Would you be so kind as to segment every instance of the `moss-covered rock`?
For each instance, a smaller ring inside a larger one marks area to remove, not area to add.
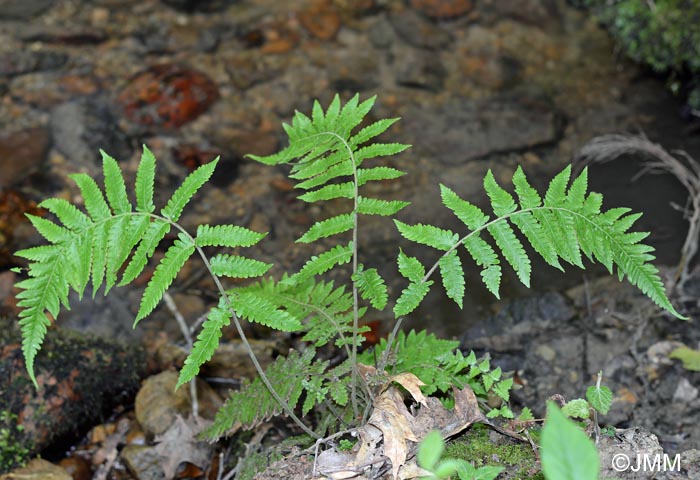
[[[0,457],[11,454],[21,461],[23,453],[34,454],[65,436],[78,434],[83,427],[100,418],[102,414],[125,400],[135,393],[146,370],[146,354],[137,348],[98,338],[85,336],[68,330],[52,329],[47,335],[44,346],[36,361],[36,373],[39,388],[35,389],[27,375],[21,349],[21,342],[15,319],[0,318],[0,394],[0,413],[4,412],[4,419],[0,424],[0,437],[5,444],[0,444]],[[7,465],[0,465],[0,472],[11,467]]]
[[[649,66],[658,72],[670,74],[669,84],[673,90],[684,90],[689,105],[695,109],[700,109],[700,3],[696,0],[656,0],[652,2],[644,0],[571,0],[573,4],[589,7],[594,15],[606,26],[622,49],[628,56],[636,61]]]
[[[521,443],[500,434],[482,425],[477,424],[460,436],[447,444],[443,457],[461,459],[468,461],[478,468],[486,465],[501,466],[504,470],[498,479],[526,480],[545,480],[541,472],[539,463],[530,445],[526,443]]]

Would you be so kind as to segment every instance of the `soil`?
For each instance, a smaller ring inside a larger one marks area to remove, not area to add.
[[[337,91],[344,99],[359,91],[362,98],[378,94],[374,118],[403,117],[385,137],[414,147],[387,163],[410,173],[382,188],[384,196],[413,202],[399,217],[408,224],[423,221],[458,229],[446,210],[437,208],[438,183],[444,183],[466,199],[484,205],[481,180],[488,168],[505,183],[519,163],[540,188],[590,139],[601,134],[640,131],[669,150],[679,148],[700,159],[700,129],[680,117],[680,105],[667,93],[662,81],[616,55],[609,37],[584,13],[561,0],[475,1],[334,0],[253,1],[105,0],[0,0],[0,308],[10,318],[17,314],[12,267],[23,265],[11,252],[41,243],[21,213],[41,213],[35,205],[49,196],[78,200],[68,174],[80,171],[100,176],[100,148],[116,158],[132,183],[143,143],[158,157],[157,204],[162,204],[190,170],[218,155],[222,157],[218,173],[185,214],[182,222],[190,228],[199,223],[233,223],[269,233],[255,257],[275,264],[272,275],[295,269],[312,253],[293,242],[308,226],[344,205],[310,206],[296,199],[282,168],[270,168],[245,159],[245,154],[271,154],[285,143],[281,122],[289,120],[295,109],[308,112],[315,97],[325,105]],[[680,343],[697,348],[700,340],[695,324],[662,317],[632,289],[599,277],[603,272],[593,269],[562,274],[534,265],[533,292],[519,285],[514,275],[504,277],[504,302],[498,304],[479,283],[477,270],[467,271],[469,293],[462,311],[436,293],[406,322],[406,328],[428,328],[438,334],[461,339],[464,350],[488,351],[505,370],[515,371],[523,384],[514,401],[541,411],[548,396],[581,397],[600,369],[616,396],[615,408],[604,422],[620,427],[642,426],[655,433],[668,453],[700,449],[700,377],[666,358],[667,349]],[[180,332],[169,311],[161,307],[135,331],[131,326],[147,274],[130,287],[77,303],[56,321],[60,327],[146,347],[156,370],[178,365]],[[591,187],[606,194],[606,206],[624,205],[647,212],[639,228],[652,232],[647,241],[659,249],[659,263],[674,266],[685,234],[684,217],[669,203],[685,204],[685,191],[672,177],[656,176],[633,182],[640,160],[628,157],[608,165],[591,167]],[[73,448],[70,458],[90,458],[88,471],[95,474],[111,461],[111,478],[134,478],[117,454],[125,444],[149,458],[151,438],[140,432],[131,412],[111,418],[93,428],[79,448],[64,442],[52,447],[56,462]],[[393,291],[402,287],[394,262],[398,237],[392,222],[369,221],[362,225],[361,253],[387,277]],[[171,290],[181,312],[191,324],[217,301],[202,266],[189,263]],[[236,360],[228,373],[223,367],[208,376],[217,387],[228,387],[250,371]],[[690,281],[684,295],[685,308],[696,318],[700,288]],[[113,352],[116,344],[87,340],[101,352]],[[401,244],[405,251],[423,258],[431,254],[414,246]],[[390,317],[377,316],[381,332],[391,330]],[[118,385],[130,392],[138,375],[133,375]],[[96,386],[95,396],[112,395],[106,387]],[[251,331],[263,341],[267,332]]]

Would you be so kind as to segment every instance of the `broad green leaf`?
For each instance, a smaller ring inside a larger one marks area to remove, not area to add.
[[[597,480],[600,462],[598,454],[592,441],[577,427],[550,401],[548,405],[546,422],[542,431],[540,454],[543,472],[547,480]]]

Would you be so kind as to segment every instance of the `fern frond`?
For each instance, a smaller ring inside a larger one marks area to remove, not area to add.
[[[453,212],[457,218],[463,222],[470,230],[475,230],[483,226],[488,222],[489,218],[481,209],[462,199],[453,191],[447,187],[441,184],[440,187],[443,204]]]
[[[23,291],[17,294],[18,305],[21,309],[19,316],[19,320],[22,336],[22,349],[27,370],[32,381],[37,389],[38,386],[34,371],[34,361],[40,349],[48,327],[52,323],[45,312],[49,312],[54,319],[58,316],[60,305],[68,303],[68,284],[64,277],[63,251],[59,248],[43,249],[40,256],[37,249],[19,251],[15,255],[31,259],[40,257],[41,261],[30,263],[28,271],[29,278],[21,281],[15,285]]]
[[[195,194],[210,178],[219,160],[219,156],[210,162],[202,165],[188,175],[180,186],[174,193],[165,206],[161,211],[162,216],[174,222],[178,220],[185,206],[192,198]]]
[[[412,282],[420,282],[425,275],[425,268],[416,257],[409,257],[400,250],[397,259],[398,266],[400,274]]]
[[[280,309],[268,299],[253,292],[247,291],[230,291],[234,294],[233,303],[233,307],[237,315],[248,320],[280,331],[291,332],[299,330],[301,326],[300,320],[292,315],[288,312]]]
[[[220,301],[219,305],[211,309],[193,346],[191,351],[187,357],[181,370],[176,388],[192,380],[199,372],[201,365],[209,361],[212,357],[219,344],[223,327],[229,325],[232,316],[230,310]]]
[[[341,214],[316,223],[301,237],[295,241],[303,243],[310,243],[322,238],[324,238],[352,230],[354,223],[353,215],[349,213],[347,214]]]
[[[212,272],[218,276],[224,276],[232,278],[249,278],[258,277],[264,275],[274,265],[253,259],[234,255],[219,254],[210,259],[210,264]]]
[[[156,219],[149,223],[147,228],[138,246],[124,272],[119,285],[122,286],[127,284],[134,280],[143,270],[152,256],[157,246],[170,231],[171,227],[170,223],[160,219]],[[96,248],[95,251],[102,251]]]
[[[518,208],[513,198],[509,193],[499,186],[495,179],[491,170],[488,170],[483,182],[484,188],[491,201],[492,207],[496,216],[501,217],[509,214],[513,212]]]
[[[348,143],[353,147],[360,145],[380,135],[390,128],[395,123],[400,119],[398,118],[392,118],[390,119],[381,119],[361,129],[357,134],[350,138]]]
[[[385,156],[392,156],[402,152],[410,147],[410,145],[395,143],[386,144],[376,143],[361,148],[355,152],[354,157],[355,165],[359,167],[364,160]]]
[[[531,264],[528,256],[522,244],[506,220],[488,225],[488,230],[507,261],[515,271],[518,277],[525,286],[529,288],[530,284]]]
[[[265,237],[266,233],[259,233],[243,227],[232,225],[222,225],[212,226],[204,224],[197,227],[197,234],[195,239],[196,245],[200,247],[209,246],[224,246],[233,248],[238,247],[249,247],[258,243],[261,239]]]
[[[106,196],[110,206],[114,214],[121,214],[131,212],[132,207],[127,195],[125,183],[121,169],[115,159],[102,150],[100,150],[103,161],[103,171]]]
[[[111,212],[96,182],[86,174],[81,173],[68,176],[75,181],[81,192],[86,210],[94,222],[105,220],[111,216]]]
[[[339,184],[333,184],[327,185],[319,189],[305,193],[305,194],[298,196],[299,199],[309,203],[334,199],[339,198],[344,198],[353,199],[355,194],[354,185],[351,181]]]
[[[657,304],[679,318],[683,318],[669,302],[656,268],[651,264],[653,248],[641,243],[649,234],[629,231],[639,218],[640,214],[630,214],[627,208],[614,208],[601,213],[602,195],[588,192],[587,170],[570,182],[571,170],[570,165],[554,177],[547,189],[544,200],[530,184],[521,168],[517,169],[512,179],[518,201],[498,184],[490,170],[484,177],[484,187],[496,218],[491,220],[478,208],[460,198],[449,188],[441,186],[442,202],[472,231],[461,238],[451,232],[429,225],[409,226],[397,221],[398,230],[405,238],[448,252],[429,270],[431,274],[438,265],[444,275],[443,266],[452,261],[454,247],[462,242],[476,263],[482,267],[482,280],[490,291],[497,296],[501,278],[501,268],[496,250],[479,236],[486,229],[494,240],[498,251],[513,269],[524,284],[529,287],[531,263],[527,252],[511,226],[515,224],[533,248],[548,264],[561,269],[560,259],[583,268],[582,253],[590,259],[599,261],[612,273],[615,266],[620,279],[626,278],[639,288]],[[457,296],[463,285],[452,283],[452,295]],[[449,263],[455,271],[453,276],[456,282],[458,269],[456,264]]]
[[[415,310],[422,301],[429,291],[433,281],[429,280],[424,282],[412,282],[403,290],[394,307],[394,313],[397,318],[403,316],[407,315]]]
[[[352,276],[352,280],[356,283],[358,289],[361,297],[369,302],[375,309],[382,310],[385,308],[388,301],[388,295],[386,283],[375,268],[365,269],[361,264],[358,272]]]
[[[43,208],[48,210],[57,217],[60,222],[65,226],[74,232],[79,233],[93,224],[90,218],[65,199],[55,198],[51,198],[40,203],[38,207]]]
[[[185,263],[196,249],[192,238],[181,233],[170,248],[166,252],[163,258],[157,267],[142,296],[138,313],[134,322],[134,326],[142,319],[153,311],[165,292],[177,275]]]
[[[464,272],[461,261],[456,250],[454,250],[441,258],[438,262],[443,283],[447,296],[453,300],[462,308],[465,291],[465,285]]]
[[[357,178],[358,186],[361,186],[370,181],[374,181],[391,180],[399,178],[407,173],[391,167],[379,166],[378,167],[366,168],[357,168]]]
[[[358,213],[369,215],[392,216],[402,209],[411,204],[410,202],[394,200],[395,201],[389,201],[372,198],[368,198],[361,196],[358,199]]]
[[[459,236],[452,231],[429,225],[418,224],[414,225],[409,225],[397,220],[393,220],[402,236],[409,240],[429,246],[439,250],[448,251],[454,247],[459,242]]]
[[[56,224],[46,219],[30,214],[26,214],[27,217],[38,232],[48,241],[52,243],[60,243],[65,241],[72,237],[73,235],[71,231]]]
[[[204,436],[211,439],[216,439],[224,435],[237,424],[248,429],[253,428],[257,425],[283,413],[282,407],[272,396],[260,377],[256,377],[251,383],[244,384],[239,391],[232,392],[223,407],[217,412],[213,424],[203,432]],[[297,406],[304,392],[303,384],[311,378],[320,376],[325,370],[326,362],[313,362],[316,350],[312,347],[307,347],[302,354],[292,350],[287,357],[280,356],[264,370],[267,378],[283,400],[293,409]]]
[[[351,260],[353,251],[353,243],[351,242],[346,245],[338,245],[327,251],[317,256],[313,256],[307,261],[299,272],[283,281],[283,283],[292,284],[304,281],[316,275],[320,275],[328,271],[338,265],[346,264]]]
[[[143,144],[143,150],[140,162],[137,171],[135,186],[136,202],[137,200],[136,210],[145,213],[151,213],[156,209],[153,201],[154,193],[154,188],[156,161],[151,151]]]

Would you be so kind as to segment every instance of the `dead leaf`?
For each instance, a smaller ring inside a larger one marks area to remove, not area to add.
[[[197,436],[205,426],[204,423],[210,423],[200,418],[196,420],[190,417],[186,420],[178,415],[175,421],[165,433],[155,438],[156,443],[155,450],[162,460],[162,467],[166,478],[173,478],[179,465],[184,462],[189,462],[205,471],[211,458],[212,445],[198,440]]]
[[[418,402],[423,405],[426,405],[427,400],[419,388],[423,386],[427,385],[414,374],[409,372],[405,372],[391,377],[389,381],[397,383],[404,387],[413,397]]]

